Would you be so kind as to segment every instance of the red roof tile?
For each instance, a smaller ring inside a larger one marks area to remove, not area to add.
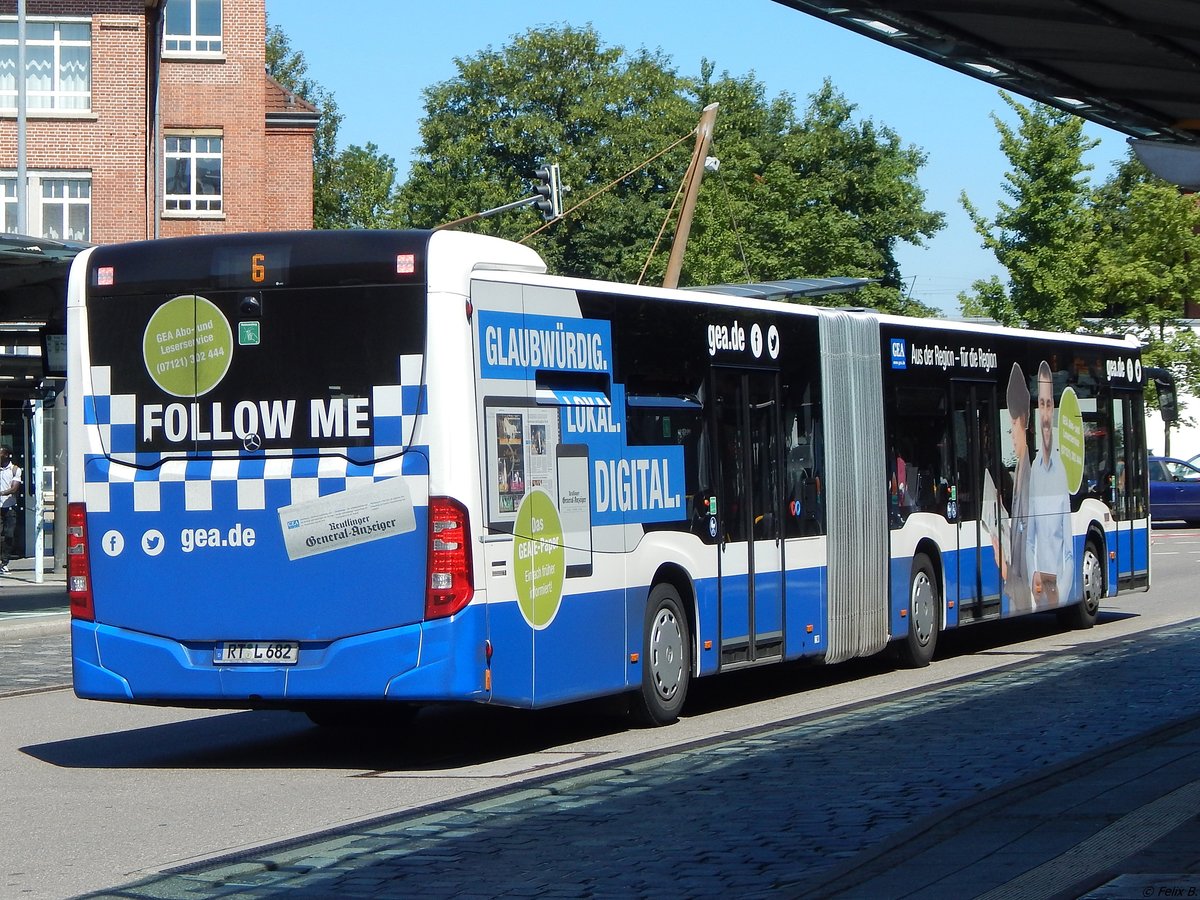
[[[269,74],[265,73],[265,107],[267,114],[276,113],[318,113],[317,107],[283,86]]]

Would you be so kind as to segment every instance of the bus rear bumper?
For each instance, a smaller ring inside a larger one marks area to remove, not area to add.
[[[483,691],[483,614],[469,607],[456,617],[455,641],[462,639],[463,619],[476,619],[480,664],[477,668],[454,664],[449,620],[415,624],[324,642],[301,642],[298,662],[293,665],[215,665],[213,642],[183,642],[107,625],[80,621],[72,622],[74,690],[80,698],[126,702],[242,708],[286,707],[321,700],[410,700],[487,699]]]

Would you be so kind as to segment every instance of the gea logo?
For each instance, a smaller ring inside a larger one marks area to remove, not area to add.
[[[778,358],[780,351],[780,335],[776,325],[770,325],[767,330],[765,336],[761,325],[755,322],[749,326],[749,336],[745,327],[735,319],[731,325],[708,325],[707,330],[708,351],[710,356],[716,356],[718,352],[728,352],[743,353],[749,348],[755,359],[761,358],[765,350],[772,360]]]
[[[708,347],[710,356],[715,356],[718,351],[729,351],[740,352],[746,349],[746,338],[745,329],[735,320],[730,326],[718,325],[709,325],[707,330],[708,338]]]
[[[255,545],[256,535],[254,529],[237,523],[224,534],[218,528],[204,529],[182,529],[180,536],[181,548],[186,554],[200,548],[251,547]]]

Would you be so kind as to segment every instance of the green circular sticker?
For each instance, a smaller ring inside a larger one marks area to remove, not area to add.
[[[1084,432],[1081,411],[1078,399],[1073,389],[1069,387],[1064,390],[1059,402],[1058,419],[1058,446],[1066,477],[1068,491],[1073,495],[1081,487],[1084,464]]]
[[[227,372],[232,359],[233,337],[231,326],[225,316],[211,301],[197,295],[181,295],[161,305],[150,318],[143,337],[144,362],[151,378],[164,391],[175,396],[188,397],[203,395],[218,385]]]
[[[552,498],[542,490],[534,489],[525,496],[518,510],[514,530],[514,572],[519,607],[526,621],[535,629],[545,628],[554,620],[560,605],[565,573],[565,557],[561,522]]]

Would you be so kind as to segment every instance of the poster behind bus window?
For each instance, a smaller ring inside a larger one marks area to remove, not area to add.
[[[531,489],[540,488],[555,497],[556,488],[556,462],[553,448],[558,445],[560,433],[557,409],[528,405],[515,398],[487,398],[485,415],[489,521],[493,527],[510,530],[522,501]]]
[[[559,515],[562,524],[567,577],[585,577],[592,575],[591,501],[589,485],[589,465],[588,448],[586,444],[561,444],[557,446],[558,505]]]

